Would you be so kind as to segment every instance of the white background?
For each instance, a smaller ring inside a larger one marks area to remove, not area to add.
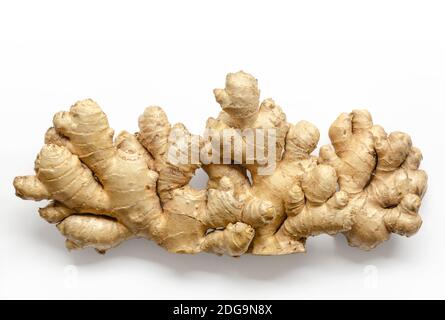
[[[444,298],[445,270],[444,243],[445,213],[444,198],[445,32],[445,5],[443,1],[182,1],[77,1],[0,1],[0,117],[1,121],[0,196],[0,298],[267,298],[298,299],[321,298]],[[327,129],[339,113],[357,108],[369,108],[375,121],[389,130],[407,131],[424,154],[423,168],[429,173],[429,189],[421,208],[424,224],[417,235],[408,239],[396,236],[372,252],[363,252],[347,246],[343,237],[322,236],[308,240],[308,254],[272,257],[243,256],[237,259],[203,254],[195,256],[173,255],[145,240],[131,240],[102,256],[90,250],[67,253],[58,231],[38,216],[37,207],[45,205],[15,198],[12,182],[14,176],[32,174],[33,162],[42,145],[44,132],[50,125],[54,112],[68,109],[75,101],[88,97],[94,98],[108,115],[113,129],[137,131],[137,118],[149,104],[162,105],[173,122],[183,122],[194,133],[202,133],[207,117],[218,115],[219,107],[214,100],[212,89],[223,86],[226,73],[241,69],[251,73],[258,78],[263,98],[272,97],[283,107],[291,123],[304,119],[315,123],[323,133],[320,145],[327,143]]]

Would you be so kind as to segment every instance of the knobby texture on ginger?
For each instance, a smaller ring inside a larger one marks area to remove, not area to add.
[[[261,174],[264,163],[247,157],[250,142],[243,136],[237,153],[221,154],[220,164],[199,162],[175,163],[169,160],[169,150],[192,150],[192,141],[198,141],[198,149],[203,150],[213,143],[212,138],[193,136],[182,123],[171,125],[163,110],[156,106],[147,107],[139,119],[140,132],[133,134],[124,131],[115,137],[106,116],[95,102],[89,99],[77,102],[68,112],[57,113],[53,120],[54,126],[47,131],[44,145],[35,162],[35,175],[16,177],[14,183],[16,194],[23,199],[50,200],[47,206],[39,210],[41,217],[56,226],[65,238],[68,250],[91,247],[102,253],[128,239],[137,237],[149,239],[173,253],[192,253],[207,252],[237,256],[247,253],[259,255],[276,255],[304,252],[306,239],[321,234],[343,234],[351,245],[368,251],[388,239],[391,233],[410,236],[417,232],[422,222],[418,212],[427,184],[427,173],[418,169],[422,158],[421,151],[412,146],[410,136],[401,132],[386,133],[382,127],[374,125],[368,110],[359,110],[341,114],[330,127],[329,134],[332,145],[320,147],[319,157],[312,155],[320,138],[319,130],[310,122],[289,123],[281,108],[271,98],[261,102],[257,79],[241,71],[227,75],[225,89],[214,89],[215,98],[223,109],[217,117],[208,119],[206,128],[223,135],[224,130],[274,129],[276,139],[272,149],[263,151],[272,153],[275,165],[272,172]],[[201,166],[209,176],[207,190],[196,190],[188,183]]]

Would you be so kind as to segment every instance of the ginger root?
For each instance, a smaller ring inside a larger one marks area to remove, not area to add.
[[[317,146],[320,135],[318,129],[309,122],[289,123],[280,107],[271,98],[261,102],[257,79],[241,71],[227,75],[225,89],[214,89],[215,99],[223,108],[217,118],[209,118],[206,128],[212,135],[203,137],[190,134],[183,124],[171,125],[163,110],[156,106],[148,107],[139,118],[139,133],[122,132],[115,138],[106,116],[95,102],[89,99],[76,102],[68,112],[59,112],[54,116],[53,125],[45,134],[45,143],[35,162],[35,175],[16,177],[13,183],[18,197],[37,201],[50,200],[47,206],[39,210],[40,216],[57,227],[66,240],[66,246],[69,250],[91,247],[102,253],[128,239],[139,237],[150,239],[171,252],[178,253],[210,252],[220,255],[240,256],[245,253],[261,255],[275,255],[304,252],[306,239],[313,235],[343,233],[351,246],[368,250],[387,240],[391,233],[410,236],[417,232],[422,222],[418,212],[427,184],[427,173],[418,169],[422,158],[420,151],[413,146],[409,136],[400,132],[388,134],[379,126],[373,124],[370,114],[365,110],[356,110],[349,114],[341,114],[328,130],[332,145],[321,147],[319,157],[311,155]],[[188,183],[201,166],[209,176],[207,190],[196,190]],[[199,155],[211,156],[213,161],[206,161],[192,156],[197,151]],[[242,133],[249,131],[255,135],[253,140]],[[224,147],[230,147],[230,152],[225,152]],[[172,161],[179,156],[183,161]]]

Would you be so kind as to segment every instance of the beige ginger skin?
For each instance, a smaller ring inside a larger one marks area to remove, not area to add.
[[[150,239],[171,252],[178,253],[210,252],[220,255],[240,256],[245,253],[260,255],[276,255],[304,252],[306,239],[313,235],[343,233],[350,245],[367,251],[389,239],[391,233],[410,236],[417,232],[422,222],[418,212],[427,184],[427,174],[419,168],[422,156],[407,134],[399,132],[388,134],[379,125],[374,125],[368,110],[355,110],[349,114],[341,114],[330,127],[329,134],[332,145],[321,147],[319,157],[311,155],[317,146],[320,135],[318,129],[309,122],[288,123],[282,109],[270,98],[261,102],[257,79],[241,71],[227,75],[225,89],[214,89],[215,97],[222,109],[217,118],[209,118],[206,127],[222,135],[228,130],[273,129],[276,134],[275,148],[269,150],[266,143],[263,151],[272,155],[275,165],[267,175],[261,172],[267,165],[258,158],[247,159],[249,142],[243,135],[241,148],[229,155],[221,153],[220,164],[206,164],[198,162],[174,163],[169,158],[169,150],[193,150],[193,141],[198,141],[198,150],[214,153],[212,138],[194,136],[181,124],[171,125],[161,107],[149,106],[139,118],[139,132],[135,134],[123,132],[115,137],[106,116],[95,102],[89,99],[77,102],[68,112],[57,113],[53,120],[54,126],[47,131],[44,145],[35,162],[35,175],[16,177],[13,183],[18,197],[37,201],[50,200],[47,206],[39,210],[41,217],[56,226],[65,238],[68,250],[91,247],[102,253],[128,239],[139,237]],[[210,177],[205,190],[196,190],[188,184],[200,166]],[[229,139],[226,144],[235,143]]]

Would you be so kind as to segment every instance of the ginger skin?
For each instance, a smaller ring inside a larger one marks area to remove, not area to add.
[[[228,154],[211,149],[220,158],[218,163],[205,163],[188,160],[180,163],[171,162],[171,150],[206,151],[214,142],[211,137],[192,136],[183,124],[171,125],[161,107],[149,106],[139,118],[139,132],[135,134],[124,132],[115,137],[106,116],[95,102],[89,99],[76,102],[68,112],[59,112],[54,116],[53,125],[45,134],[45,143],[35,162],[35,175],[16,177],[13,183],[18,197],[37,201],[51,200],[47,206],[39,210],[41,217],[55,225],[66,239],[66,246],[69,250],[92,247],[102,254],[126,240],[137,237],[149,239],[173,253],[192,253],[207,252],[222,255],[239,256],[245,253],[260,255],[275,255],[304,252],[307,238],[318,235],[343,233],[351,245],[368,251],[389,238],[391,233],[410,236],[417,232],[422,222],[418,212],[427,184],[427,173],[418,169],[422,158],[420,151],[413,146],[409,136],[400,132],[388,134],[379,126],[373,124],[370,114],[364,110],[355,110],[350,114],[341,114],[329,129],[332,145],[321,147],[319,157],[311,155],[317,146],[320,136],[318,129],[309,122],[288,123],[282,110],[271,98],[261,102],[257,79],[241,71],[227,75],[225,89],[214,89],[215,98],[222,110],[217,118],[209,118],[206,127],[223,136],[228,129],[236,135],[243,130],[274,130],[275,144],[262,146],[264,154],[270,155],[266,164],[261,157],[249,158],[251,143],[243,135],[240,148]],[[189,183],[198,167],[203,167],[209,177],[207,190],[196,190]],[[233,147],[233,140],[220,140]],[[273,162],[273,170],[263,171]]]

